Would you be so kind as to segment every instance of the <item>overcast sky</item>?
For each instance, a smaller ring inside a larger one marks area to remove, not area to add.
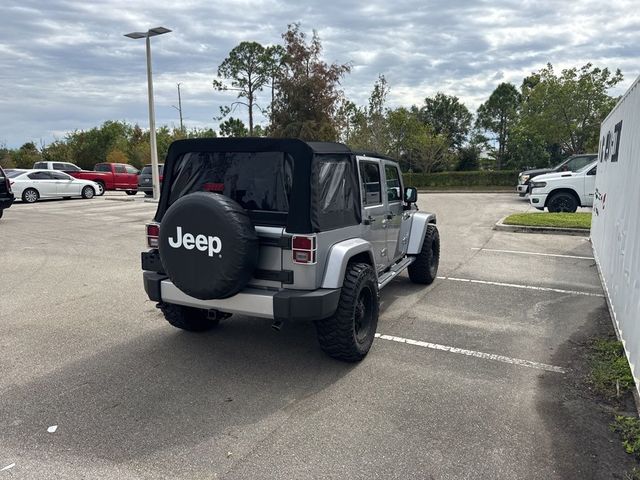
[[[550,62],[559,70],[591,61],[598,66],[621,69],[626,79],[614,93],[622,94],[640,73],[640,0],[534,0],[494,0],[490,1],[440,0],[325,0],[318,2],[275,0],[251,1],[217,0],[145,1],[126,0],[4,0],[2,10],[3,21],[0,30],[0,143],[14,148],[29,140],[40,144],[64,137],[66,132],[96,126],[107,120],[122,120],[148,127],[148,120],[144,40],[131,40],[122,34],[164,25],[174,32],[152,39],[152,48],[157,124],[178,125],[176,83],[181,83],[184,120],[187,127],[217,127],[216,117],[220,105],[231,103],[232,95],[215,92],[210,84],[219,64],[239,41],[257,41],[265,45],[279,43],[288,23],[299,22],[304,31],[318,30],[327,62],[352,63],[353,70],[342,83],[348,97],[359,104],[364,104],[378,75],[383,73],[391,84],[390,106],[415,104],[439,91],[458,96],[474,111],[500,82],[509,81],[519,86],[523,77]],[[235,115],[246,118],[244,110]]]

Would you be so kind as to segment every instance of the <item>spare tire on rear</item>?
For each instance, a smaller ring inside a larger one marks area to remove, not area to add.
[[[170,206],[162,218],[159,241],[159,252],[162,264],[174,285],[188,295],[203,300],[227,298],[237,293],[248,283],[257,264],[259,248],[257,235],[247,213],[238,203],[223,195],[209,192],[196,192],[182,197]]]

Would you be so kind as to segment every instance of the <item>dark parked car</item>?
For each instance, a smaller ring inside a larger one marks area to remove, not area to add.
[[[149,164],[144,166],[140,173],[138,177],[138,191],[144,192],[146,196],[153,196],[152,179],[152,172],[151,165]],[[164,164],[159,164],[159,174],[160,188],[162,185]]]
[[[527,170],[519,173],[518,180],[517,191],[520,196],[524,196],[528,193],[531,193],[531,180],[537,176],[547,173],[569,171],[574,172],[583,168],[597,159],[597,154],[584,154],[580,155],[575,155],[568,158],[559,164],[552,168],[546,168]]]
[[[3,215],[3,210],[9,208],[13,203],[15,198],[11,188],[10,182],[8,177],[0,166],[0,219]]]

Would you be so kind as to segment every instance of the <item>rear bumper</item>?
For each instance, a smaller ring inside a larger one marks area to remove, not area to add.
[[[232,297],[224,299],[202,300],[189,296],[177,288],[165,275],[144,270],[143,274],[144,288],[151,301],[170,303],[203,309],[211,309],[223,312],[259,317],[283,321],[310,321],[324,319],[334,314],[337,308],[341,289],[319,289],[311,291],[295,290],[270,290],[250,288],[246,288]]]

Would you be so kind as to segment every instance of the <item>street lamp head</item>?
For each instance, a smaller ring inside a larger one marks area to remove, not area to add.
[[[124,36],[134,39],[145,38],[147,35],[147,33],[143,32],[134,32],[126,34]]]
[[[171,32],[171,30],[164,27],[157,27],[150,29],[146,32],[134,32],[123,35],[133,39],[137,39],[151,37]]]
[[[154,36],[163,34],[171,32],[171,30],[161,26],[155,28],[149,29],[148,34],[150,36]]]

